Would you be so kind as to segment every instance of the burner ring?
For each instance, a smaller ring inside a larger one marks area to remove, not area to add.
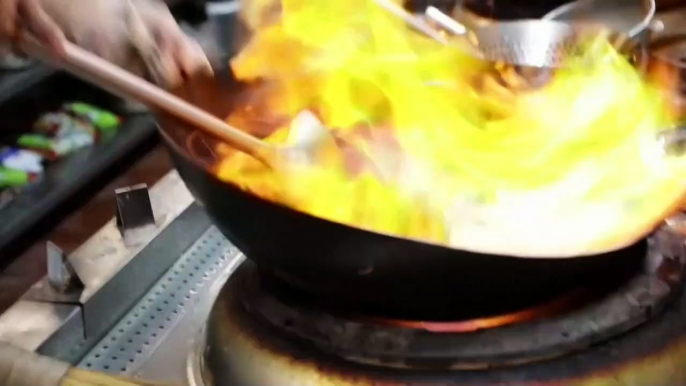
[[[360,364],[403,369],[438,369],[443,370],[482,369],[528,363],[549,359],[580,350],[628,331],[643,323],[662,310],[682,283],[686,261],[686,253],[682,237],[666,229],[661,229],[651,236],[644,270],[616,291],[597,302],[555,317],[469,333],[434,333],[421,329],[375,324],[355,318],[337,316],[317,310],[289,305],[261,290],[255,266],[247,262],[223,291],[222,312],[212,312],[216,315],[232,315],[231,319],[242,320],[242,326],[259,335],[261,330],[266,328],[277,334],[326,354]],[[209,330],[210,342],[219,333]],[[223,322],[215,319],[214,326],[221,326]]]

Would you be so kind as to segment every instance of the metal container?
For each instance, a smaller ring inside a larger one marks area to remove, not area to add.
[[[559,20],[563,21],[580,20],[602,24],[612,29],[623,33],[632,38],[640,38],[648,34],[650,25],[655,15],[656,9],[656,5],[655,0],[578,0],[557,8],[544,16],[543,20]]]
[[[209,44],[209,54],[213,63],[222,63],[227,66],[229,58],[234,54],[235,36],[237,25],[237,11],[240,7],[240,2],[233,0],[228,1],[224,0],[214,0],[206,2],[205,9],[208,19],[208,28],[211,30],[208,37],[212,39],[204,39],[202,44],[207,52]]]

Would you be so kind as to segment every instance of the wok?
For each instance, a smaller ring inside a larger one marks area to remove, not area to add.
[[[223,234],[237,246],[276,285],[286,284],[303,296],[330,306],[370,314],[409,319],[449,319],[465,318],[477,314],[497,314],[528,305],[540,303],[577,287],[605,283],[629,274],[642,265],[646,252],[646,242],[642,241],[623,249],[599,255],[559,259],[536,258],[532,259],[474,253],[368,231],[317,218],[260,198],[216,177],[211,168],[218,160],[214,150],[215,140],[168,116],[160,115],[159,119],[163,140],[168,147],[174,164],[187,187]],[[225,117],[244,95],[244,88],[229,74],[222,74],[213,79],[194,79],[174,93],[221,117]]]

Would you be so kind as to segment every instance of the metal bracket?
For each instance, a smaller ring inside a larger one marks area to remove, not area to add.
[[[83,288],[83,283],[76,273],[69,259],[62,250],[53,243],[49,241],[46,243],[47,263],[47,273],[48,281],[52,288],[62,293],[65,293],[74,288]]]
[[[152,232],[156,232],[156,224],[149,193],[146,183],[132,186],[115,190],[117,207],[116,212],[116,220],[117,226],[124,240],[124,244],[128,247],[137,245],[149,239],[148,235]]]
[[[67,255],[57,246],[49,240],[46,244],[47,264],[47,280],[43,280],[37,283],[28,291],[27,295],[31,300],[45,302],[75,304],[80,304],[80,300],[84,285],[82,281],[74,269]]]

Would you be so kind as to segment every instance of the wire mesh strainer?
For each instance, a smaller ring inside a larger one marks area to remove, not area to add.
[[[574,24],[549,20],[526,20],[499,22],[469,28],[434,7],[428,7],[425,14],[431,20],[452,34],[464,37],[468,44],[466,48],[473,54],[485,60],[517,66],[552,68],[563,66],[569,59],[589,53],[582,46],[587,38],[598,37],[609,40],[618,51],[632,55],[636,59],[636,54],[640,52],[637,42],[620,33],[588,24]],[[432,25],[423,18],[412,15],[391,0],[377,0],[377,4],[424,34],[442,44],[452,43]]]
[[[469,29],[434,7],[429,7],[426,12],[426,16],[453,34],[466,37],[478,55],[485,60],[504,63],[517,66],[544,67],[560,67],[571,58],[587,55],[588,51],[583,49],[583,45],[588,38],[599,37],[607,40],[621,52],[632,52],[636,47],[636,43],[623,34],[587,24],[573,24],[549,20],[525,20],[498,22]]]

